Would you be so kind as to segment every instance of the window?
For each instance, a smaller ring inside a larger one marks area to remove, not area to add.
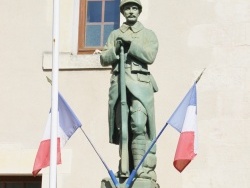
[[[104,46],[111,31],[115,29],[119,28],[120,22],[120,13],[119,8],[120,0],[80,0],[80,12],[79,23],[78,46],[78,53],[83,53],[87,54],[89,53],[93,53],[95,49],[100,49]]]
[[[35,177],[31,176],[0,176],[0,188],[41,188],[42,177],[40,176]]]

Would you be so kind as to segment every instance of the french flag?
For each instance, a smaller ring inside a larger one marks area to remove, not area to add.
[[[177,147],[174,160],[174,167],[180,172],[182,172],[185,168],[197,154],[197,106],[196,87],[196,83],[194,83],[194,84],[184,98],[170,118],[167,123],[169,124],[174,128],[180,133],[179,141]]]
[[[58,125],[57,152],[57,164],[61,164],[61,149],[78,128],[82,125],[81,123],[70,107],[60,93],[58,93]],[[41,142],[36,156],[32,172],[33,176],[36,176],[42,168],[44,168],[50,165],[50,139],[51,117],[51,113],[50,111],[49,115],[45,130],[42,141]]]

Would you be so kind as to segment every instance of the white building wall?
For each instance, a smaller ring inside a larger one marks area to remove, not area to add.
[[[250,135],[250,100],[249,96],[250,88],[250,0],[168,0],[164,1],[154,0],[141,0],[144,6],[140,19],[143,24],[156,32],[160,43],[159,52],[155,63],[149,68],[157,81],[160,91],[155,94],[156,122],[158,131],[162,128],[176,107],[201,71],[206,68],[205,72],[197,86],[198,98],[198,113],[199,153],[186,169],[181,174],[175,170],[172,164],[179,134],[169,126],[157,143],[158,164],[157,168],[158,182],[161,187],[190,188],[233,188],[237,187],[246,188],[250,187],[250,164],[249,159]],[[52,1],[46,0],[11,0],[2,0],[0,8],[0,56],[1,60],[0,69],[1,90],[0,95],[1,116],[0,121],[0,174],[31,174],[36,153],[40,141],[42,137],[50,105],[50,95],[51,89],[46,80],[46,76],[51,77],[51,72],[42,70],[43,53],[51,51],[52,23]],[[59,78],[59,89],[65,98],[83,123],[83,128],[91,139],[111,169],[116,171],[118,163],[118,147],[108,143],[108,126],[107,107],[110,70],[76,70],[74,71],[60,71]],[[65,188],[100,187],[100,180],[108,175],[104,167],[88,143],[82,132],[78,130],[65,146],[62,156],[63,164],[58,166],[58,188]],[[61,5],[60,52],[75,53],[76,45],[76,34],[77,28],[76,15],[78,0],[62,0]],[[49,168],[41,170],[43,177],[43,188],[49,187]]]

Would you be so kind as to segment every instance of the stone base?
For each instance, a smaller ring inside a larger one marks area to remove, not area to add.
[[[131,188],[160,188],[160,187],[157,183],[152,180],[140,178],[136,178],[132,183],[130,187]],[[109,178],[104,178],[101,182],[101,188],[116,188],[111,179]],[[117,180],[120,184],[120,188],[126,188],[126,179],[120,179],[122,178],[118,179],[117,177]]]

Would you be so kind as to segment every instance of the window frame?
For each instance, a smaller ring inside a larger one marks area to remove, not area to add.
[[[94,49],[92,48],[86,48],[86,47],[81,44],[83,44],[82,41],[86,41],[84,39],[84,37],[86,33],[86,16],[87,4],[87,0],[80,0],[79,15],[79,23],[78,40],[78,54],[90,54],[94,52]]]

